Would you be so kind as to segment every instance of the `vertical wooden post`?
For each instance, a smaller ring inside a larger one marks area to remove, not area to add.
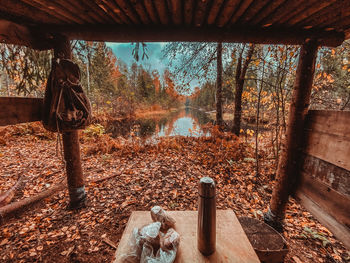
[[[278,230],[282,230],[282,223],[286,206],[289,196],[294,189],[299,173],[300,148],[301,148],[304,124],[305,116],[308,110],[310,99],[318,47],[318,42],[311,40],[309,40],[301,47],[300,52],[298,65],[296,73],[296,77],[293,89],[292,100],[290,107],[288,125],[286,133],[286,136],[280,157],[277,172],[277,181],[274,188],[270,202],[270,207],[268,211],[264,216],[264,221]]]
[[[64,154],[64,158],[66,163],[66,168],[68,188],[69,192],[70,200],[69,208],[76,209],[85,206],[86,197],[83,174],[82,169],[80,157],[79,135],[77,130],[70,132],[66,132],[62,133]],[[54,52],[55,58],[60,58],[71,59],[72,57],[70,42],[67,37],[61,36],[56,37]]]

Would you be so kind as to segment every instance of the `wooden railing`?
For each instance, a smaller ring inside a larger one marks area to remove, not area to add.
[[[303,150],[303,160],[299,185],[296,195],[300,200],[303,206],[308,210],[339,239],[350,249],[350,111],[309,111],[306,121],[305,136],[305,147]]]
[[[0,126],[10,125],[15,124],[29,122],[37,121],[41,120],[43,100],[42,98],[33,98],[11,97],[0,97]]]

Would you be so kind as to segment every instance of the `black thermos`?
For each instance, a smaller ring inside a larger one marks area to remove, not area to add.
[[[201,253],[206,256],[211,255],[215,251],[216,243],[216,202],[215,183],[213,179],[209,177],[204,177],[200,179],[199,186],[199,193],[198,216],[198,226],[197,230],[198,248]]]

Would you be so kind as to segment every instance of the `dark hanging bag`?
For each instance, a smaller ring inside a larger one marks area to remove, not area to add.
[[[79,129],[83,129],[91,123],[91,105],[80,84],[80,70],[77,64],[67,59],[53,59],[52,64],[52,68],[47,82],[44,100],[43,125],[46,129],[55,132],[67,132]]]

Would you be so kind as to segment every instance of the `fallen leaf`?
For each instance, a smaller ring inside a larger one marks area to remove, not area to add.
[[[43,246],[38,246],[36,249],[36,250],[41,251],[43,250]]]
[[[293,256],[292,259],[297,263],[303,263],[297,256]]]
[[[0,246],[2,246],[8,243],[8,239],[4,239],[0,244]]]

